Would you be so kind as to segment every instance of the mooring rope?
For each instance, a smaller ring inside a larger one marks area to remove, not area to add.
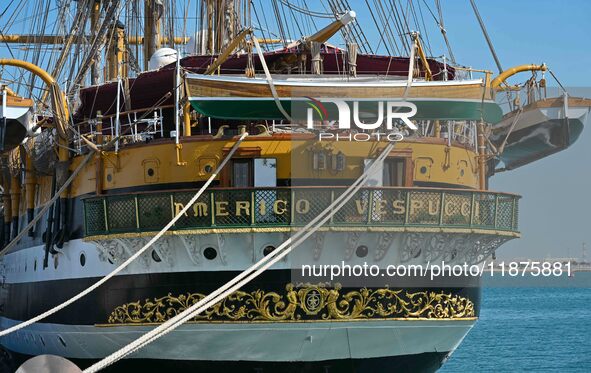
[[[349,188],[336,199],[323,211],[304,227],[283,243],[279,247],[221,287],[187,309],[125,346],[86,369],[83,373],[93,373],[105,368],[122,359],[175,329],[217,303],[255,278],[289,253],[304,241],[325,223],[356,194],[370,175],[374,173],[393,148],[394,144],[390,143],[371,165]]]
[[[198,199],[209,186],[217,176],[236,151],[241,143],[249,133],[244,133],[235,143],[228,154],[218,166],[214,172],[207,181],[176,216],[145,245],[113,271],[83,291],[66,301],[39,315],[9,328],[1,331],[0,336],[4,336],[28,326],[37,322],[61,310],[85,296],[106,282],[124,269],[148,249],[185,214],[188,210]]]

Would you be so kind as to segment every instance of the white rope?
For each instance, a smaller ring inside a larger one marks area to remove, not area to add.
[[[507,143],[509,137],[512,133],[517,123],[518,122],[523,111],[523,107],[520,107],[520,108],[515,117],[508,131],[506,136],[501,145],[498,149],[497,151],[497,155],[502,155],[502,154]]]
[[[417,43],[416,39],[415,39],[412,46],[409,59],[409,67],[407,79],[407,84],[404,91],[403,95],[403,99],[406,100],[413,82],[414,71],[415,55],[417,47]]]
[[[325,223],[349,201],[363,185],[367,178],[377,170],[382,162],[395,145],[389,144],[376,160],[372,164],[354,183],[321,213],[302,229],[295,233],[293,237],[288,239],[275,250],[268,255],[215,291],[179,314],[129,344],[86,369],[83,373],[94,373],[112,364],[172,331],[184,323],[192,319],[200,313],[208,309],[252,280],[285,256],[305,240]]]
[[[254,43],[261,63],[268,83],[276,105],[280,111],[285,117],[288,121],[293,122],[291,117],[284,108],[280,100],[274,85],[272,77],[269,71],[261,48],[257,38],[251,33],[251,37]]]
[[[35,323],[61,310],[85,296],[103,284],[124,269],[148,249],[185,214],[188,210],[197,200],[203,193],[215,178],[235,152],[248,133],[244,133],[236,142],[226,157],[218,166],[214,172],[207,181],[176,216],[144,246],[113,271],[83,291],[68,300],[41,314],[31,319],[4,330],[0,332],[0,337],[6,335]]]

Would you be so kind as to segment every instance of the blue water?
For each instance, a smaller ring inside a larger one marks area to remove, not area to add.
[[[591,289],[514,288],[484,288],[483,293],[482,306],[480,319],[456,351],[439,372],[443,373],[464,372],[591,372]]]

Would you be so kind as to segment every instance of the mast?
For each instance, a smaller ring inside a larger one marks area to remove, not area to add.
[[[161,47],[161,18],[164,11],[164,5],[161,0],[144,0],[144,18],[145,16],[144,25],[144,70],[148,70],[148,63],[153,53]]]
[[[100,14],[100,0],[96,0],[89,4],[90,10],[90,31],[92,35],[98,31]],[[92,61],[90,69],[90,75],[91,85],[98,85],[100,81],[100,53],[96,59]]]
[[[127,50],[125,44],[125,32],[124,25],[117,20],[114,25],[113,40],[109,47],[108,52],[107,80],[114,80],[120,78],[125,78],[128,76],[127,61]]]

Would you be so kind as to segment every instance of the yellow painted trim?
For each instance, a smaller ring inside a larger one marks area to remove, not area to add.
[[[504,71],[492,80],[491,85],[492,89],[499,89],[500,85],[504,82],[510,77],[518,73],[528,71],[547,71],[547,66],[544,64],[540,65],[530,64],[526,64],[513,67]]]

